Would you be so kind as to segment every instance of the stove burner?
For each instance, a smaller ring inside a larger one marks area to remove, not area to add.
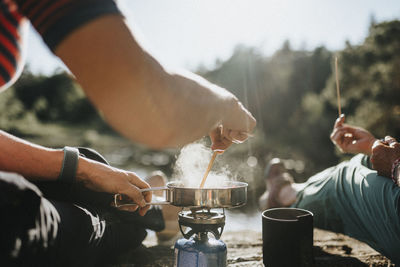
[[[178,220],[181,232],[186,239],[189,239],[191,236],[196,235],[195,238],[200,239],[207,239],[208,233],[212,233],[216,239],[219,239],[223,231],[225,223],[225,216],[224,209],[222,213],[220,212],[212,211],[209,209],[193,209],[189,211],[183,211],[179,212],[178,216]],[[188,228],[189,230],[185,232]]]

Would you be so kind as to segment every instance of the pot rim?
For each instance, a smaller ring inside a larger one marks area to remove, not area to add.
[[[187,187],[182,185],[184,184],[180,181],[171,181],[166,184],[166,186],[170,189],[182,189],[201,190],[231,190],[236,188],[238,189],[243,188],[247,188],[248,186],[248,184],[244,182],[236,181],[226,181],[224,182],[226,186],[222,185],[223,186],[213,187],[206,187],[202,188],[196,187]]]

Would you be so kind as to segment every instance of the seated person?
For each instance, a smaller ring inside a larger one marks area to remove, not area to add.
[[[230,92],[193,74],[174,71],[159,63],[142,45],[129,27],[114,0],[52,0],[0,0],[0,92],[12,85],[22,70],[24,55],[26,25],[29,20],[50,50],[64,62],[95,107],[115,130],[132,141],[157,149],[182,146],[209,135],[212,141],[212,149],[226,149],[234,142],[245,141],[257,123],[250,113]],[[92,151],[72,148],[52,149],[30,143],[0,130],[0,266],[99,266],[106,258],[141,244],[146,234],[145,227],[160,231],[163,225],[157,224],[160,212],[146,204],[152,197],[151,192],[142,193],[140,189],[149,188],[153,183],[164,183],[160,176],[145,181],[133,172],[121,170],[108,165],[101,157]],[[111,198],[116,193],[125,195],[137,205],[125,208],[135,213],[126,215],[110,206]],[[164,211],[163,218],[167,221],[169,212]]]
[[[378,140],[370,133],[364,129],[345,124],[343,114],[335,123],[331,138],[333,142],[342,152],[358,154],[349,160],[327,169],[311,177],[304,183],[294,183],[290,174],[286,171],[282,162],[278,159],[273,159],[267,167],[265,175],[267,190],[259,199],[259,207],[263,210],[276,207],[294,207],[309,210],[314,214],[314,226],[323,229],[345,234],[364,242],[397,264],[400,264],[400,195],[399,180],[400,145],[394,138],[386,136],[384,140]]]
[[[144,209],[137,206],[123,206],[116,210],[113,206],[113,194],[102,192],[95,185],[84,182],[82,174],[86,172],[82,165],[93,166],[89,173],[84,174],[91,176],[109,176],[111,180],[116,175],[121,175],[134,179],[138,179],[135,173],[111,167],[105,159],[94,150],[86,148],[78,148],[79,154],[79,163],[75,181],[70,183],[66,181],[48,181],[28,176],[30,181],[18,174],[0,171],[0,211],[2,215],[0,226],[2,230],[1,236],[0,265],[13,266],[89,266],[96,265],[102,262],[113,262],[118,255],[140,245],[146,235],[146,229],[155,230],[159,244],[169,244],[178,233],[177,212],[181,209],[165,204],[162,209],[158,206],[146,206],[147,212],[144,216]],[[134,181],[137,183],[143,183],[143,187],[157,187],[164,186],[167,180],[163,172],[155,171],[143,180]],[[66,176],[72,167],[64,164],[62,173]],[[145,193],[144,198],[147,202],[151,200],[150,195]],[[38,148],[47,150],[51,153],[57,151],[38,146]],[[36,169],[26,162],[27,169]],[[40,170],[41,164],[37,163]],[[45,168],[51,169],[51,165]]]

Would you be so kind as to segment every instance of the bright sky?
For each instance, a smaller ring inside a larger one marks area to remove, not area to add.
[[[194,69],[200,64],[212,67],[217,58],[223,60],[229,58],[235,46],[241,44],[259,48],[266,55],[270,55],[281,46],[285,39],[289,39],[293,48],[301,48],[312,49],[317,46],[324,45],[330,49],[335,50],[343,48],[345,40],[349,40],[353,44],[359,44],[366,36],[372,14],[378,22],[385,20],[400,19],[400,0],[339,0],[333,1],[311,0],[164,0],[120,0],[119,2],[131,26],[140,31],[151,51],[164,63],[178,67]],[[28,50],[27,61],[33,71],[49,74],[62,65],[57,59],[53,57],[34,31],[30,29],[30,35],[28,39]]]

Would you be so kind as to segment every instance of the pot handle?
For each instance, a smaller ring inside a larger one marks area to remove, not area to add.
[[[118,208],[119,207],[137,205],[131,199],[126,196],[122,194],[115,194],[114,197],[114,201],[111,205]],[[150,205],[161,205],[172,204],[168,201],[167,201],[165,197],[164,198],[155,196],[152,197],[157,201],[155,202],[150,202],[145,204]],[[168,190],[168,187],[164,186],[162,187],[155,187],[151,188],[139,189],[141,193],[145,192],[154,191],[164,191]]]

